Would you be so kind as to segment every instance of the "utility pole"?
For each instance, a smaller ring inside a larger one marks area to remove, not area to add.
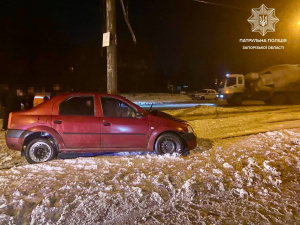
[[[106,22],[107,30],[110,34],[110,44],[107,48],[107,93],[110,94],[116,94],[118,93],[117,86],[117,45],[116,24],[116,0],[106,0]]]

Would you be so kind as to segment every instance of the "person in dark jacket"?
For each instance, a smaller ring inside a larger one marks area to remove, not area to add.
[[[32,93],[28,93],[28,94],[24,96],[23,101],[25,111],[26,110],[33,108],[34,104],[33,106],[34,98],[34,94]]]
[[[45,101],[49,100],[49,98],[46,94],[43,99],[44,101],[45,103]]]
[[[17,90],[15,89],[11,90],[7,90],[3,92],[2,98],[1,100],[3,111],[4,116],[3,121],[3,130],[7,130],[8,120],[10,112],[19,111],[21,110],[21,100],[17,94]]]

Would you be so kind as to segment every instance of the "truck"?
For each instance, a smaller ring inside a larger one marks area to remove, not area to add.
[[[245,75],[241,74],[226,74],[226,77],[220,82],[218,90],[219,92],[219,98],[226,100],[229,105],[236,105],[234,106],[242,105],[243,101],[248,100],[259,100],[263,101],[267,104],[273,105],[294,104],[300,104],[300,65],[284,64],[286,65],[278,65],[267,68],[257,73],[256,72],[252,72]]]

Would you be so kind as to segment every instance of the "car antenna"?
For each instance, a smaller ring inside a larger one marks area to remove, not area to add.
[[[152,102],[150,109],[149,108],[149,112],[151,112],[153,104]]]

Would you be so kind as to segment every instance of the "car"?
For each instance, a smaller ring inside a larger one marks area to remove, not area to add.
[[[218,96],[218,92],[217,92],[213,89],[203,89],[199,92],[195,93],[189,96],[194,100],[216,100],[218,99],[217,94]]]
[[[8,131],[5,136],[7,145],[9,149],[20,151],[22,156],[25,156],[29,163],[37,163],[49,161],[61,155],[106,152],[153,151],[159,155],[169,153],[188,154],[189,150],[197,148],[196,136],[191,126],[185,121],[175,118],[168,114],[156,110],[148,112],[141,108],[122,96],[96,93],[68,93],[54,97],[29,110],[9,113]]]

